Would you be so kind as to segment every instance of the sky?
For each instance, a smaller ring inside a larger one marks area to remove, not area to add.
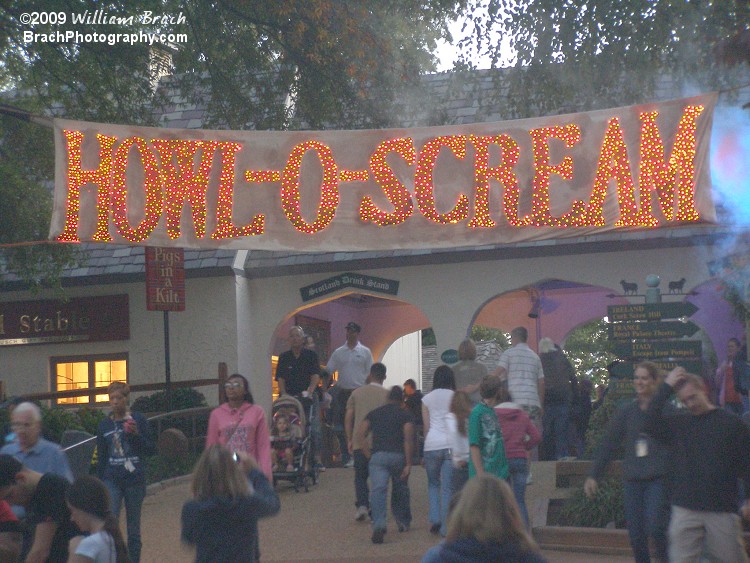
[[[461,19],[453,22],[450,26],[450,30],[454,40],[453,45],[443,41],[439,42],[438,48],[436,54],[439,60],[437,71],[442,72],[450,70],[458,56],[458,50],[455,45],[463,37],[468,35],[468,33],[462,33],[461,29],[465,20]],[[484,69],[490,68],[490,57],[480,57],[475,60],[477,68]],[[510,61],[512,58],[512,51],[505,40],[506,45],[503,50],[506,54],[504,58]],[[497,39],[500,40],[499,34]],[[505,64],[501,66],[509,66]]]

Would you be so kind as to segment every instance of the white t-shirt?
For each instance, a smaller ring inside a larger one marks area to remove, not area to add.
[[[455,391],[448,389],[435,389],[423,397],[422,404],[427,407],[429,415],[429,429],[424,444],[424,451],[432,451],[450,448],[450,438],[445,416],[450,412],[450,404]]]
[[[75,553],[89,558],[95,563],[117,563],[116,549],[114,540],[110,534],[102,530],[84,538],[77,547]]]
[[[508,388],[513,402],[524,406],[541,407],[538,391],[538,380],[543,379],[544,375],[541,361],[538,355],[530,349],[526,343],[520,343],[504,351],[499,360],[499,365],[505,369],[507,373]]]
[[[365,346],[358,342],[354,348],[351,348],[346,344],[336,349],[329,359],[326,369],[332,374],[336,371],[338,372],[338,380],[337,384],[342,389],[354,389],[364,385],[373,362],[371,351]]]
[[[468,462],[470,454],[470,448],[468,436],[468,420],[466,426],[467,434],[464,435],[459,432],[457,419],[454,413],[450,412],[446,415],[446,422],[450,438],[450,443],[453,465],[457,467],[460,462]]]

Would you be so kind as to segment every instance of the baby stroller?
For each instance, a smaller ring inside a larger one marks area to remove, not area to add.
[[[280,481],[290,481],[296,493],[301,486],[306,492],[310,491],[308,486],[317,484],[319,470],[315,468],[312,446],[312,441],[310,423],[310,417],[312,410],[312,401],[305,405],[298,399],[289,395],[282,395],[272,403],[272,427],[275,427],[278,418],[282,415],[286,415],[292,428],[293,470],[287,471],[286,463],[279,463],[273,472],[273,481],[274,487]],[[272,449],[275,443],[272,441]]]

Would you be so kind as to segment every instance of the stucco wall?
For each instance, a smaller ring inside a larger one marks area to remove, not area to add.
[[[435,330],[438,354],[448,348],[455,348],[464,337],[478,312],[493,297],[545,279],[554,278],[609,288],[615,294],[621,294],[620,279],[635,281],[645,290],[645,276],[652,273],[662,276],[665,294],[667,281],[686,277],[689,287],[694,287],[709,279],[706,263],[708,254],[704,248],[686,247],[641,250],[635,242],[631,251],[585,253],[529,258],[374,269],[362,271],[368,275],[398,280],[400,285],[397,299],[415,307],[420,319],[426,319]],[[329,273],[243,280],[243,293],[247,296],[248,309],[238,314],[252,317],[253,343],[240,353],[240,365],[244,361],[255,367],[253,388],[260,401],[270,401],[271,391],[270,355],[274,340],[274,331],[296,311],[314,304],[301,302],[299,288],[329,277]],[[354,319],[363,326],[362,341],[374,340],[379,330],[391,332],[393,327],[388,325],[378,326],[381,311],[362,309]],[[341,342],[343,331],[338,319],[332,325],[332,345]],[[530,326],[534,321],[528,318],[526,308],[513,323]],[[592,306],[597,309],[592,316],[606,315],[606,302],[600,300]],[[551,329],[555,335],[562,335],[581,322],[576,320],[567,330],[563,327]],[[330,301],[343,293],[327,295],[323,300]],[[643,303],[643,298],[631,298],[632,303]]]
[[[127,352],[129,356],[129,375],[131,383],[163,382],[165,376],[163,313],[147,311],[144,283],[68,288],[64,293],[69,297],[124,294],[129,294],[130,339],[122,341],[65,343],[13,346],[0,346],[0,378],[4,381],[8,396],[51,391],[50,357],[104,354]],[[235,331],[236,317],[234,278],[228,275],[222,278],[186,279],[186,312],[169,313],[171,375],[172,381],[217,377],[218,362],[226,362],[230,371],[236,370],[237,358]],[[19,292],[2,294],[2,301],[21,301],[51,298],[55,295],[47,291],[36,295]],[[217,387],[201,388],[210,403],[217,403]]]

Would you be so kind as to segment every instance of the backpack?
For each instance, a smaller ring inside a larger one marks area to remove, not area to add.
[[[551,404],[570,404],[573,390],[572,381],[576,375],[573,367],[563,353],[559,350],[555,350],[550,352],[541,354],[540,357],[544,374],[544,402]]]

